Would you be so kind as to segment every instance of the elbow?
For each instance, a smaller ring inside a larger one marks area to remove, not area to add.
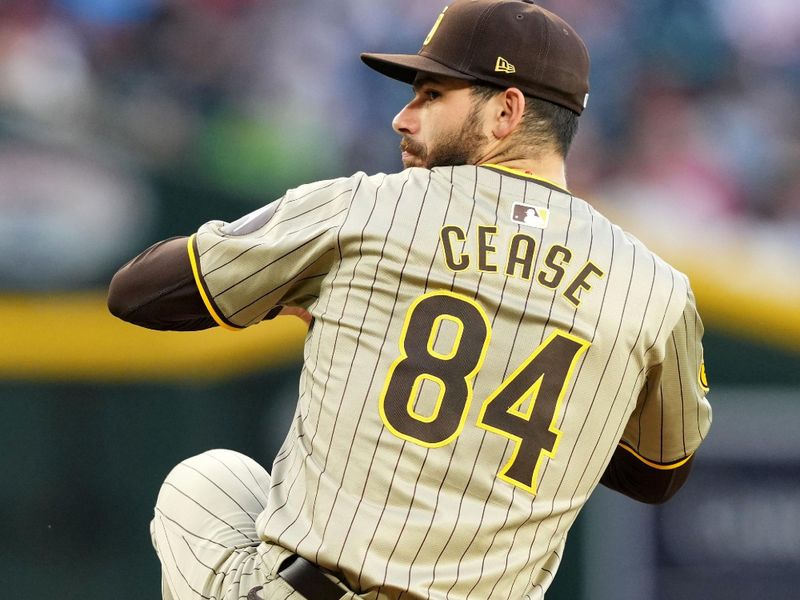
[[[107,308],[112,315],[120,319],[129,322],[133,322],[130,317],[136,308],[126,283],[124,268],[115,274],[109,286],[107,301]]]
[[[693,460],[693,456],[678,467],[665,469],[654,468],[638,460],[631,454],[622,449],[618,448],[602,477],[600,483],[635,500],[646,504],[655,505],[663,504],[671,499],[685,483],[690,473]]]

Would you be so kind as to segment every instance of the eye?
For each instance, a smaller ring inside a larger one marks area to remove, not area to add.
[[[424,92],[425,97],[429,100],[435,100],[440,97],[441,97],[441,93],[435,90],[429,89]]]

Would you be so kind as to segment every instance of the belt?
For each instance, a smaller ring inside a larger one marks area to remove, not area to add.
[[[318,566],[299,556],[289,558],[284,562],[277,574],[308,600],[339,600],[347,593],[323,573]]]

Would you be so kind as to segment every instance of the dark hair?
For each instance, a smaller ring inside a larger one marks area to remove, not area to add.
[[[525,95],[525,109],[520,126],[521,143],[533,146],[552,145],[565,159],[578,128],[578,114],[569,109],[545,100]],[[480,83],[472,85],[472,94],[484,103],[504,90],[501,88]]]

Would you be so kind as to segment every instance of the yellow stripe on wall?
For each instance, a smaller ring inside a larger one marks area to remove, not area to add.
[[[696,297],[698,310],[706,327],[727,332],[735,336],[795,352],[800,351],[800,268],[793,245],[781,241],[767,229],[756,225],[740,226],[710,220],[707,227],[673,222],[667,213],[645,219],[642,215],[628,214],[611,204],[601,204],[601,210],[636,236],[676,268],[687,274]]]
[[[211,379],[251,372],[261,368],[285,365],[302,360],[302,347],[307,328],[299,318],[287,316],[233,334],[219,328],[195,332],[164,332],[147,330],[122,322],[108,313],[105,292],[45,296],[27,295],[0,296],[0,321],[2,325],[0,348],[0,379],[42,379],[112,381]]]
[[[240,375],[264,368],[284,366],[301,360],[306,327],[299,318],[286,316],[234,333],[219,328],[197,332],[163,332],[147,330],[120,321],[107,312],[105,291],[55,295],[0,295],[0,379],[38,379],[115,381],[215,379]],[[764,269],[748,263],[753,258],[734,252],[713,255],[677,251],[673,247],[667,258],[689,275],[706,326],[795,352],[800,351],[800,281],[789,272],[778,285],[775,277],[765,276]]]

